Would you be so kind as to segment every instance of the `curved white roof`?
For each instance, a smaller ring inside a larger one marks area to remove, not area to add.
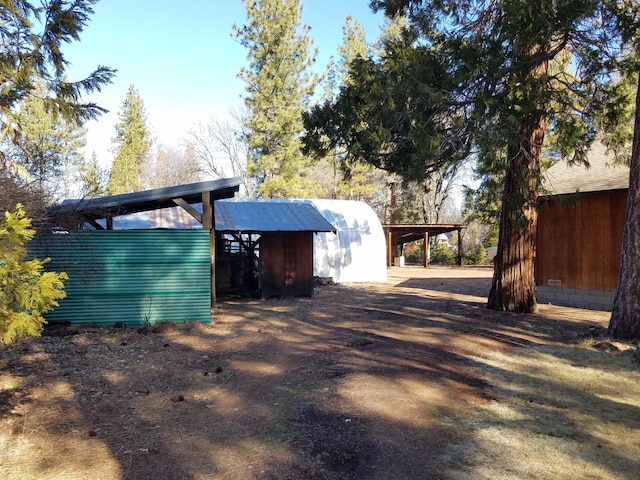
[[[314,238],[314,275],[321,277],[332,277],[335,282],[382,282],[387,280],[386,251],[386,243],[383,228],[377,216],[370,206],[360,201],[314,199],[306,201],[313,204],[317,209],[336,229],[338,233],[315,233]]]

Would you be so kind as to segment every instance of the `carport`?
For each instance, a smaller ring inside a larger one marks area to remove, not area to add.
[[[430,236],[435,236],[454,231],[458,231],[457,266],[462,265],[462,238],[461,231],[468,227],[463,224],[383,224],[383,228],[387,242],[387,266],[391,267],[396,252],[401,252],[404,244],[424,239],[424,267],[428,267],[429,251],[429,240]]]

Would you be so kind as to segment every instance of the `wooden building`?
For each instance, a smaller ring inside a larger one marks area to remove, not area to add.
[[[319,232],[335,232],[334,226],[326,220],[312,204],[294,200],[268,201],[235,199],[215,202],[216,252],[216,284],[218,293],[246,293],[263,298],[293,296],[312,296],[314,284],[314,251],[313,236]]]
[[[588,156],[590,167],[569,165],[565,162],[558,162],[545,173],[544,192],[539,198],[539,211],[536,246],[536,295],[539,303],[548,303],[609,311],[611,307],[618,282],[629,175],[628,167],[611,165],[603,146],[598,143]]]

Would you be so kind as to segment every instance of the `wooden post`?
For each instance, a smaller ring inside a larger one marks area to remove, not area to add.
[[[387,267],[391,267],[392,266],[393,258],[393,254],[395,249],[395,245],[393,243],[393,239],[391,229],[387,229]]]
[[[424,257],[423,264],[423,268],[427,268],[429,264],[429,251],[430,253],[429,244],[429,233],[425,231],[424,235],[423,256]]]
[[[210,280],[211,298],[210,305],[213,309],[216,305],[216,301],[215,256],[215,235],[214,212],[214,203],[212,200],[211,192],[202,192],[202,228],[210,231]]]
[[[462,265],[462,229],[458,229],[458,244],[457,261],[457,265],[460,266]]]

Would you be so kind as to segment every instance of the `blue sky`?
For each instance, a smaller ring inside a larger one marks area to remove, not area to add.
[[[199,121],[206,122],[212,117],[224,117],[232,108],[240,106],[244,85],[237,77],[238,70],[246,64],[246,51],[231,35],[233,24],[245,24],[245,8],[241,0],[184,0],[180,2],[164,0],[103,0],[94,6],[95,12],[81,36],[81,41],[66,45],[64,51],[72,65],[68,71],[70,80],[80,80],[100,64],[119,70],[114,83],[104,88],[102,93],[86,97],[111,111],[98,121],[90,121],[87,125],[88,134],[87,157],[95,150],[102,165],[109,166],[113,156],[109,151],[118,113],[130,85],[134,85],[143,99],[147,112],[149,128],[158,143],[175,146]],[[350,15],[361,23],[370,41],[375,40],[383,20],[381,13],[374,16],[368,5],[370,0],[303,0],[303,22],[311,26],[311,36],[320,53],[317,59],[318,70],[323,70],[342,39],[342,29],[346,16]]]

